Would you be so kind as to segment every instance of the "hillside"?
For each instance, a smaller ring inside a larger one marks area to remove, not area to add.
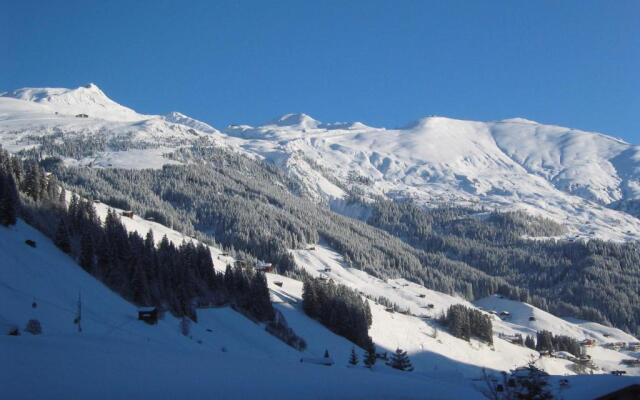
[[[167,315],[154,327],[136,320],[136,308],[89,276],[45,237],[22,222],[12,228],[0,228],[0,253],[6,261],[0,271],[3,328],[22,325],[30,318],[37,318],[43,325],[43,335],[0,336],[0,348],[12,363],[0,379],[4,392],[19,398],[67,398],[70,391],[81,397],[110,398],[134,394],[141,398],[201,397],[205,393],[214,393],[222,397],[260,395],[265,398],[351,398],[363,396],[374,398],[425,398],[480,398],[476,381],[482,367],[501,370],[525,363],[532,352],[498,338],[493,350],[480,343],[466,343],[441,331],[432,339],[433,323],[413,316],[387,312],[383,306],[372,303],[374,323],[370,333],[380,350],[391,350],[400,344],[409,350],[416,371],[409,374],[398,373],[380,364],[373,372],[361,368],[346,368],[346,357],[352,345],[304,315],[300,310],[301,282],[273,274],[269,275],[272,298],[294,329],[310,343],[306,354],[316,358],[327,348],[337,363],[332,368],[299,362],[300,354],[268,334],[259,326],[229,308],[205,309],[198,311],[198,323],[191,324],[190,337],[180,335],[179,320]],[[339,256],[323,247],[295,254],[310,272],[331,267],[327,273],[338,282],[391,298],[401,305],[411,307],[428,301],[435,304],[434,313],[450,304],[464,301],[401,281],[382,282],[359,272],[342,268]],[[604,374],[601,378],[571,377],[572,386],[562,390],[566,399],[581,398],[579,393],[589,386],[592,393],[604,393],[637,380],[633,378],[612,378]],[[183,236],[153,222],[124,218],[129,229],[151,230],[181,242]],[[554,374],[571,374],[564,359],[539,360],[540,366]],[[82,301],[82,334],[72,320],[76,315],[79,293]],[[616,332],[611,329],[594,325],[590,332]],[[26,238],[36,241],[36,248],[24,245]],[[538,311],[537,315],[542,322],[552,317]],[[215,249],[211,250],[217,261],[225,258]],[[251,376],[252,386],[242,383]],[[425,298],[416,297],[415,293],[425,293]],[[44,381],[37,379],[43,374],[48,378]],[[519,318],[514,311],[514,322]]]
[[[21,221],[15,228],[0,227],[0,254],[5,261],[0,269],[0,296],[3,306],[0,312],[3,332],[10,326],[23,326],[28,319],[35,318],[42,323],[43,335],[0,336],[0,350],[11,365],[5,364],[0,379],[3,392],[15,398],[68,398],[70,392],[79,397],[110,398],[133,395],[148,398],[202,397],[205,393],[215,393],[221,397],[261,395],[265,398],[322,398],[326,396],[348,398],[363,395],[373,398],[385,398],[398,393],[406,398],[416,398],[427,389],[429,382],[380,371],[375,382],[370,379],[371,371],[348,369],[345,362],[330,368],[299,363],[300,354],[268,334],[263,329],[241,315],[227,308],[200,310],[198,323],[191,325],[190,338],[180,335],[179,321],[168,314],[155,326],[150,326],[136,319],[137,309],[88,275],[66,255],[62,253],[46,238]],[[341,338],[330,339],[330,332],[301,315],[296,322],[307,325],[334,352],[352,347]],[[473,396],[473,389],[445,385],[436,398],[455,398],[461,396]],[[82,301],[82,334],[74,323],[79,293]],[[35,240],[37,247],[32,248],[24,244],[25,239]],[[251,378],[252,386],[241,383]],[[346,379],[351,385],[339,384]]]

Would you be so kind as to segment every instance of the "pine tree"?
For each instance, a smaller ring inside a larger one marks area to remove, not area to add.
[[[370,346],[367,346],[364,358],[364,363],[367,368],[372,368],[375,364],[377,360],[376,351],[375,352],[375,347],[372,343]]]
[[[29,161],[27,165],[27,170],[25,174],[24,181],[22,182],[23,186],[23,191],[30,197],[35,201],[39,201],[41,199],[46,187],[46,181],[42,170],[35,161]]]
[[[54,236],[54,244],[61,250],[65,253],[69,254],[71,251],[71,246],[70,242],[69,233],[65,222],[63,218],[61,218]]]
[[[413,369],[412,365],[406,351],[401,350],[403,349],[398,348],[392,356],[390,364],[391,367],[399,370],[406,371],[412,371]]]
[[[181,334],[185,336],[189,336],[190,334],[190,322],[188,318],[186,317],[182,317],[180,321],[180,330]]]
[[[359,362],[359,360],[356,354],[355,349],[353,346],[352,348],[349,360],[349,364],[353,366],[356,366]]]
[[[93,241],[90,235],[86,232],[82,234],[80,242],[80,257],[79,262],[82,267],[87,271],[91,272],[93,270],[94,258],[94,250]]]
[[[13,225],[16,223],[17,219],[18,195],[16,185],[12,175],[10,173],[0,174],[0,224],[7,226]]]
[[[254,317],[261,321],[268,321],[274,319],[274,311],[271,303],[269,290],[267,285],[267,281],[263,272],[257,272],[252,279],[250,289],[250,294],[252,301],[250,309]]]
[[[553,338],[553,334],[549,331],[544,330],[537,332],[536,350],[541,351],[548,351],[553,352],[554,350]]]
[[[527,336],[524,343],[526,347],[530,348],[531,349],[536,349],[535,340],[532,336],[528,335]]]
[[[549,386],[547,379],[548,375],[543,371],[539,369],[531,362],[528,366],[520,370],[517,370],[512,373],[510,380],[513,382],[512,395],[514,399],[552,400],[554,397],[548,387]]]

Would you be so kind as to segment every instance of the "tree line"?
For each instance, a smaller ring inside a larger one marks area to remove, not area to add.
[[[487,315],[480,311],[460,304],[454,304],[449,307],[444,315],[440,318],[440,322],[447,327],[449,333],[456,337],[469,341],[473,337],[474,337],[489,344],[493,344],[493,334],[491,318]]]
[[[343,285],[336,284],[331,280],[326,281],[316,278],[306,278],[303,284],[303,309],[306,314],[319,321],[335,333],[346,338],[365,349],[370,349],[373,344],[368,332],[372,322],[372,315],[368,302],[359,295],[359,293]]]

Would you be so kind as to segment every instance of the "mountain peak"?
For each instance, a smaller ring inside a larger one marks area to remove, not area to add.
[[[498,122],[507,123],[517,123],[522,124],[539,125],[539,123],[535,121],[524,118],[517,117],[515,118],[504,119]]]
[[[283,127],[295,127],[307,129],[313,129],[317,128],[321,123],[308,115],[303,113],[290,113],[282,116],[271,122],[270,125],[275,125]]]
[[[177,111],[173,111],[162,117],[165,121],[185,126],[207,133],[214,133],[218,132],[215,128],[203,122],[190,117]]]
[[[75,114],[84,113],[92,117],[96,117],[104,119],[137,120],[144,119],[145,117],[128,108],[117,103],[112,100],[94,83],[90,83],[73,89],[65,88],[32,88],[30,87],[18,89],[4,94],[1,96],[47,105],[60,114]]]

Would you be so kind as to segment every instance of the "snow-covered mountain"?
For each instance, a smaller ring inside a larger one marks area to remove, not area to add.
[[[170,161],[167,153],[200,140],[226,147],[272,162],[298,181],[307,194],[346,213],[342,199],[354,187],[366,195],[383,195],[392,198],[411,198],[428,207],[456,204],[505,210],[522,209],[533,214],[547,217],[568,226],[568,238],[595,237],[616,240],[640,239],[640,220],[635,216],[640,198],[640,147],[605,135],[518,119],[489,122],[464,121],[440,117],[424,118],[400,130],[370,127],[362,123],[322,123],[305,114],[288,114],[260,126],[231,125],[221,132],[209,125],[179,113],[157,116],[139,114],[111,100],[93,84],[75,89],[20,89],[0,96],[0,143],[12,152],[41,146],[44,136],[59,144],[92,138],[104,140],[102,147],[90,152],[68,154],[67,163],[102,167],[157,168]],[[78,113],[88,114],[88,118],[75,118]]]
[[[344,195],[344,188],[355,185],[368,194],[386,195],[393,198],[412,198],[427,206],[458,204],[493,207],[501,210],[518,208],[553,219],[570,227],[571,235],[596,236],[619,240],[639,238],[639,220],[626,213],[615,211],[608,207],[635,201],[640,195],[640,148],[601,134],[580,131],[518,119],[490,122],[463,121],[440,117],[425,118],[403,129],[372,128],[359,124],[330,127],[304,116],[296,119],[306,121],[304,127],[297,125],[232,126],[224,131],[227,135],[241,139],[233,142],[238,146],[271,160],[299,179],[314,196],[330,202]]]
[[[138,114],[134,111],[115,102],[110,99],[94,84],[90,84],[73,89],[57,88],[24,88],[3,94],[3,97],[7,97],[36,103],[48,106],[57,113],[73,115],[84,113],[105,119],[121,121],[134,121],[144,119],[145,116]]]

